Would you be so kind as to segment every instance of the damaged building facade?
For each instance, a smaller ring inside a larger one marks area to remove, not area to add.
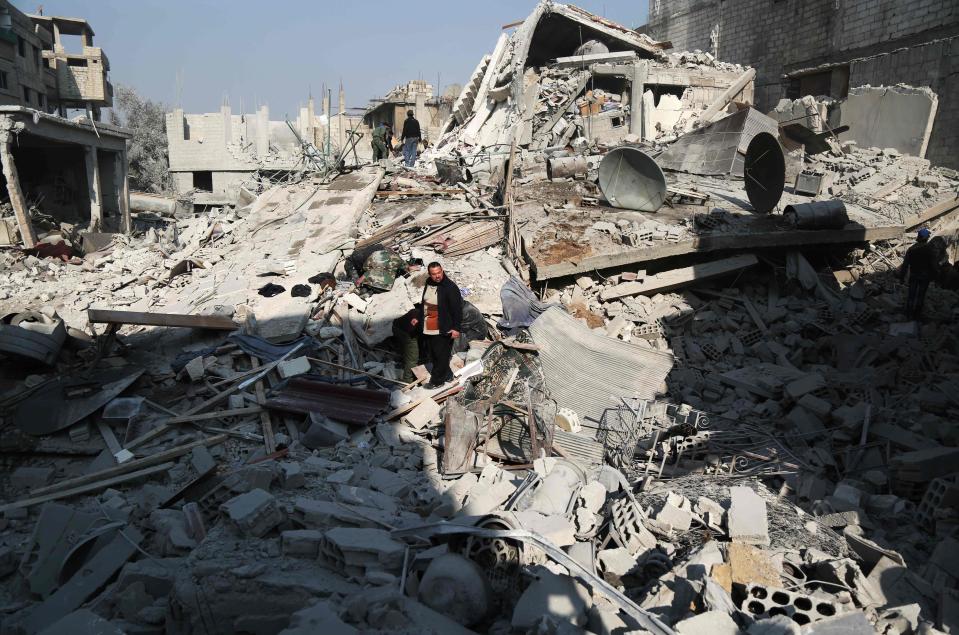
[[[389,124],[393,129],[398,139],[408,111],[412,110],[416,119],[420,122],[422,134],[427,141],[436,140],[443,126],[450,114],[453,99],[445,96],[434,95],[434,87],[424,80],[412,80],[405,85],[397,85],[382,98],[372,100],[364,115],[364,123],[370,131],[381,123]]]
[[[178,194],[189,195],[195,206],[237,204],[240,187],[249,186],[257,173],[272,174],[286,173],[312,166],[318,157],[337,153],[348,144],[351,130],[359,134],[368,134],[359,116],[347,112],[342,87],[339,96],[339,108],[331,116],[329,96],[322,98],[322,113],[316,114],[314,97],[310,96],[305,106],[300,108],[295,122],[271,120],[269,106],[263,105],[253,114],[234,114],[230,105],[222,105],[218,113],[188,114],[178,107],[166,115],[166,124],[170,169]],[[369,155],[368,144],[356,144],[363,157]]]
[[[830,0],[769,2],[765,0],[655,0],[650,2],[648,24],[640,30],[661,41],[669,41],[676,50],[701,50],[726,61],[749,65],[757,69],[756,106],[765,112],[775,108],[780,99],[798,99],[808,95],[843,100],[857,87],[872,86],[868,100],[877,102],[885,92],[895,93],[897,84],[928,88],[938,96],[939,104],[925,156],[936,164],[959,169],[955,149],[959,143],[959,110],[954,106],[959,98],[959,8],[952,0],[936,0],[918,4],[906,1]],[[885,110],[872,104],[873,117],[884,114],[883,125],[894,126],[896,107]]]
[[[129,195],[126,182],[127,168],[126,141],[130,134],[121,128],[98,121],[101,108],[112,106],[112,86],[108,79],[109,61],[101,49],[93,44],[94,31],[85,20],[78,18],[23,14],[8,2],[0,5],[0,123],[6,199],[15,218],[0,220],[0,239],[7,244],[16,243],[16,231],[30,247],[39,240],[29,216],[34,208],[58,220],[73,224],[89,224],[91,231],[121,231],[129,228]],[[69,110],[82,109],[88,115],[66,119]]]

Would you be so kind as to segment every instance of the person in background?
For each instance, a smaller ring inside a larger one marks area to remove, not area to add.
[[[437,262],[431,262],[427,268],[428,276],[421,302],[422,308],[421,317],[413,318],[410,323],[413,327],[421,325],[428,361],[432,363],[430,380],[425,388],[434,389],[452,380],[453,376],[450,365],[454,343],[459,339],[462,330],[463,302],[459,287],[446,276],[442,266]]]
[[[937,275],[938,264],[938,256],[934,244],[929,243],[930,231],[924,227],[918,231],[916,243],[907,250],[898,274],[900,281],[904,281],[908,274],[908,291],[905,312],[908,319],[915,320],[920,318],[927,290],[930,283]]]
[[[397,352],[403,363],[403,381],[410,384],[416,379],[411,369],[420,363],[422,336],[422,324],[418,319],[422,312],[421,304],[416,304],[412,309],[392,322],[392,333],[395,340]]]
[[[404,162],[407,167],[412,167],[415,163],[417,155],[417,149],[421,136],[421,132],[420,123],[415,119],[413,110],[409,110],[405,121],[403,127],[401,140],[403,145]]]
[[[372,132],[371,143],[373,154],[373,162],[375,163],[387,157],[387,127],[384,121],[377,125]]]

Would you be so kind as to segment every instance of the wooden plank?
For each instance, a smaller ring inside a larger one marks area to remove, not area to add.
[[[120,484],[169,470],[175,465],[172,461],[148,467],[143,469],[109,478],[92,482],[67,489],[42,495],[36,495],[30,498],[17,501],[0,506],[0,513],[10,510],[33,506],[42,503],[97,491]]]
[[[260,414],[261,426],[264,439],[264,444],[267,454],[271,454],[276,451],[276,447],[275,436],[272,424],[272,419],[270,413],[264,409]],[[266,403],[265,391],[262,378],[254,383],[254,390],[257,402],[262,408]],[[260,359],[251,355],[250,358],[253,368],[260,368]]]
[[[196,315],[108,310],[94,309],[88,309],[88,319],[90,323],[98,323],[155,326],[197,328],[219,330],[235,330],[239,327],[230,318],[216,315]]]
[[[407,386],[406,382],[389,378],[382,375],[375,374],[362,370],[348,366],[338,364],[317,358],[307,357],[309,361],[318,363],[336,368],[371,377],[402,386]]]
[[[163,463],[188,453],[198,447],[215,445],[223,442],[229,437],[224,433],[159,452],[155,454],[70,479],[48,486],[37,489],[33,491],[34,496],[56,492],[62,489],[75,487],[96,481],[135,471],[141,468]]]
[[[665,291],[736,271],[757,264],[758,260],[754,254],[744,254],[664,272],[651,276],[647,276],[643,281],[627,282],[616,285],[603,291],[600,297],[604,301],[640,294],[652,294]]]
[[[200,414],[179,415],[166,420],[161,421],[161,424],[171,424],[190,423],[227,417],[259,414],[265,411],[261,406],[251,406],[242,408],[225,410]]]
[[[375,197],[417,196],[445,195],[452,194],[463,194],[462,190],[458,188],[445,188],[441,189],[416,189],[393,191],[387,190],[375,192]]]

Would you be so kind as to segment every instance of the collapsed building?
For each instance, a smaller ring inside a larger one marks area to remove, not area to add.
[[[817,101],[797,120],[754,109],[754,71],[695,52],[682,52],[572,6],[543,2],[480,62],[431,149],[412,170],[393,164],[297,168],[297,178],[278,183],[263,175],[238,205],[162,221],[136,212],[133,233],[54,260],[24,249],[1,251],[0,308],[0,380],[0,449],[7,463],[0,506],[0,632],[297,633],[326,632],[690,634],[948,633],[958,628],[956,412],[959,179],[955,171],[900,149],[837,139]],[[450,363],[455,381],[431,388],[426,366],[405,367],[391,347],[395,324],[423,299],[427,273],[417,263],[439,261],[464,298],[463,330]],[[899,268],[917,226],[935,233],[939,269],[921,322],[903,316]],[[853,140],[870,122],[847,121]]]
[[[959,98],[959,82],[954,71],[959,48],[959,8],[949,0],[930,1],[919,10],[910,2],[847,2],[790,0],[771,4],[761,0],[657,0],[649,4],[649,20],[641,30],[657,40],[668,41],[678,50],[701,50],[726,61],[749,65],[757,69],[756,105],[765,110],[774,109],[780,99],[794,100],[806,96],[845,99],[856,87],[869,86],[869,100],[880,100],[885,93],[894,93],[888,99],[897,99],[895,86],[899,84],[927,86],[947,105]],[[939,110],[929,144],[928,158],[936,165],[956,169],[959,165],[955,152],[959,127],[957,108],[947,107]],[[882,122],[894,128],[895,115],[886,112]],[[860,113],[856,114],[860,124],[865,124]]]
[[[83,19],[23,14],[7,1],[0,4],[0,154],[3,160],[4,186],[0,194],[5,200],[0,225],[0,244],[9,245],[22,241],[31,248],[40,240],[30,215],[33,211],[51,218],[55,227],[60,221],[86,226],[93,232],[125,231],[130,227],[126,142],[130,135],[124,129],[98,121],[101,108],[112,106],[112,86],[108,79],[109,63],[101,48],[93,46],[94,30]],[[67,120],[69,109],[84,109],[88,115]],[[66,35],[79,38],[80,50],[74,51]]]

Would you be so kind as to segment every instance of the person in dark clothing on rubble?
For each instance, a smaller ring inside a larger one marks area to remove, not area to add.
[[[387,158],[392,150],[392,127],[387,122],[381,122],[373,131],[371,141],[373,152],[373,163],[378,162],[379,160]]]
[[[431,262],[427,268],[428,276],[421,302],[422,310],[419,317],[414,317],[410,322],[413,327],[421,325],[428,360],[432,363],[430,380],[425,388],[432,389],[440,386],[454,379],[450,364],[454,344],[459,338],[462,330],[463,300],[458,286],[446,276],[442,266],[437,262]]]
[[[907,250],[898,274],[900,281],[904,281],[908,274],[908,292],[905,310],[908,319],[920,319],[927,289],[931,281],[936,278],[938,269],[939,259],[935,245],[929,242],[930,233],[928,229],[923,228],[918,231],[917,242]]]
[[[414,118],[414,111],[410,110],[407,113],[407,118],[404,122],[401,138],[404,160],[406,167],[411,167],[415,164],[417,153],[417,149],[421,136],[420,122]]]
[[[425,358],[426,354],[422,332],[422,323],[419,318],[422,314],[422,304],[416,304],[413,309],[393,321],[392,328],[396,349],[402,361],[403,367],[403,382],[410,383],[416,379],[411,369],[419,364],[421,359]]]

